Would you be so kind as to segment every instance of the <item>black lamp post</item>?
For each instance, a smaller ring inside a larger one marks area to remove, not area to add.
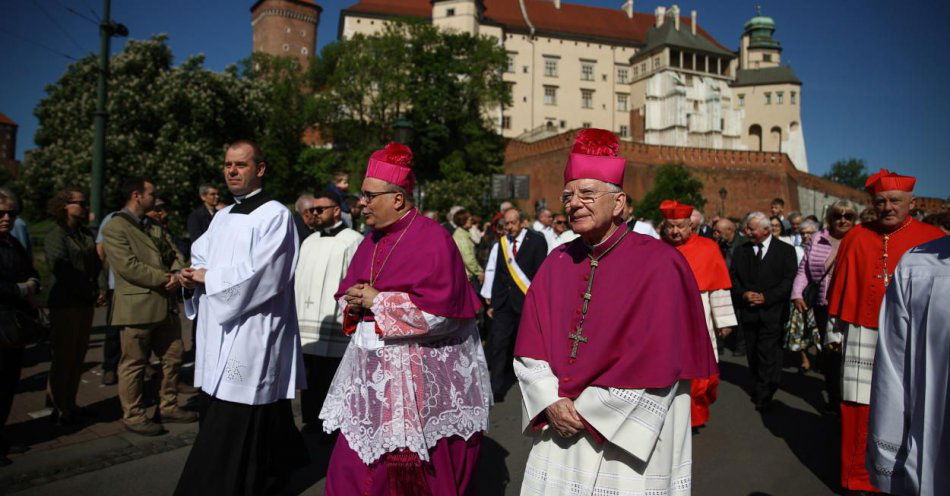
[[[725,200],[727,196],[728,192],[724,186],[718,192],[721,202],[719,213],[720,218],[724,215],[725,207]]]
[[[413,127],[412,122],[404,117],[401,117],[395,121],[393,125],[393,135],[396,142],[406,145],[412,140],[414,130]]]

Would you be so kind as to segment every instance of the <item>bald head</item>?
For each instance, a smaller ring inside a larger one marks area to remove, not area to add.
[[[725,218],[721,218],[716,223],[714,227],[714,235],[719,239],[730,244],[733,240],[736,232],[736,224],[729,219]]]
[[[522,229],[522,224],[523,216],[519,209],[511,208],[504,212],[503,219],[503,223],[506,234],[512,237],[517,237],[520,233]]]

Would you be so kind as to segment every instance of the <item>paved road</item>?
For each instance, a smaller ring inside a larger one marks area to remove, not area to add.
[[[815,406],[820,404],[821,378],[816,374],[799,375],[786,371],[776,409],[762,416],[754,411],[743,388],[749,386],[744,359],[725,357],[721,367],[722,381],[709,425],[693,438],[693,494],[735,496],[831,495],[837,492],[837,428],[834,419],[818,415]],[[171,494],[189,449],[179,445],[193,434],[185,431],[173,431],[160,447],[151,446],[129,434],[122,434],[120,438],[104,438],[89,443],[88,450],[94,450],[93,443],[112,443],[120,447],[139,442],[145,454],[128,455],[137,451],[134,446],[112,451],[117,457],[101,462],[102,468],[31,487],[14,495],[33,495],[166,495]],[[530,441],[520,434],[519,392],[515,387],[504,402],[492,411],[490,431],[484,442],[478,477],[479,495],[518,495],[523,467],[530,447]],[[293,485],[296,494],[321,495],[329,448],[310,441],[313,464],[298,473]],[[43,456],[81,459],[86,445],[77,444],[58,450],[51,450]],[[17,460],[22,470],[31,460]],[[2,470],[8,473],[16,464]]]

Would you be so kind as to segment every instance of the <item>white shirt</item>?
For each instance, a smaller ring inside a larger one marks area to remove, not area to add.
[[[645,222],[639,221],[635,221],[633,232],[650,236],[656,239],[660,239],[659,235],[651,224]]]
[[[218,399],[257,406],[295,397],[296,390],[306,388],[294,297],[294,272],[297,261],[297,233],[289,210],[277,201],[270,200],[246,213],[241,205],[256,192],[235,199],[238,203],[224,208],[214,216],[208,230],[192,245],[192,266],[207,269],[205,281],[185,303],[186,314],[189,319],[197,319],[195,386]],[[196,315],[197,303],[202,311]]]
[[[760,248],[753,241],[753,249],[754,253],[758,258],[763,259],[766,255],[773,237],[772,235],[769,235],[761,242],[762,248]],[[762,253],[760,257],[759,253],[760,249],[761,249]]]
[[[497,264],[497,259],[499,247],[499,243],[497,241],[492,247],[485,269],[485,278],[481,288],[480,295],[487,300],[491,298],[493,281],[494,281],[495,271]],[[527,231],[523,228],[515,239],[519,248],[523,243]],[[509,244],[511,240],[509,236]]]

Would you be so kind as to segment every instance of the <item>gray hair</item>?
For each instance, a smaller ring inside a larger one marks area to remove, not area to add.
[[[304,193],[299,196],[295,203],[295,211],[298,213],[302,213],[304,203],[310,201],[314,200],[314,195],[308,193]]]
[[[813,220],[807,219],[801,223],[799,227],[799,231],[802,232],[806,230],[806,229],[810,229],[816,232],[822,229],[818,222]]]
[[[770,225],[770,219],[767,215],[760,211],[753,211],[747,215],[744,221],[744,225],[749,225],[753,221],[759,221],[759,227],[765,227]]]
[[[198,190],[200,196],[203,196],[207,194],[209,190],[214,189],[218,189],[217,187],[209,183],[204,183],[199,186]]]
[[[14,210],[19,211],[20,209],[20,204],[18,196],[11,190],[5,187],[0,187],[0,201],[6,202],[10,202],[12,205]]]
[[[803,217],[802,213],[801,213],[797,211],[793,211],[789,213],[787,217],[790,222],[793,218]]]

